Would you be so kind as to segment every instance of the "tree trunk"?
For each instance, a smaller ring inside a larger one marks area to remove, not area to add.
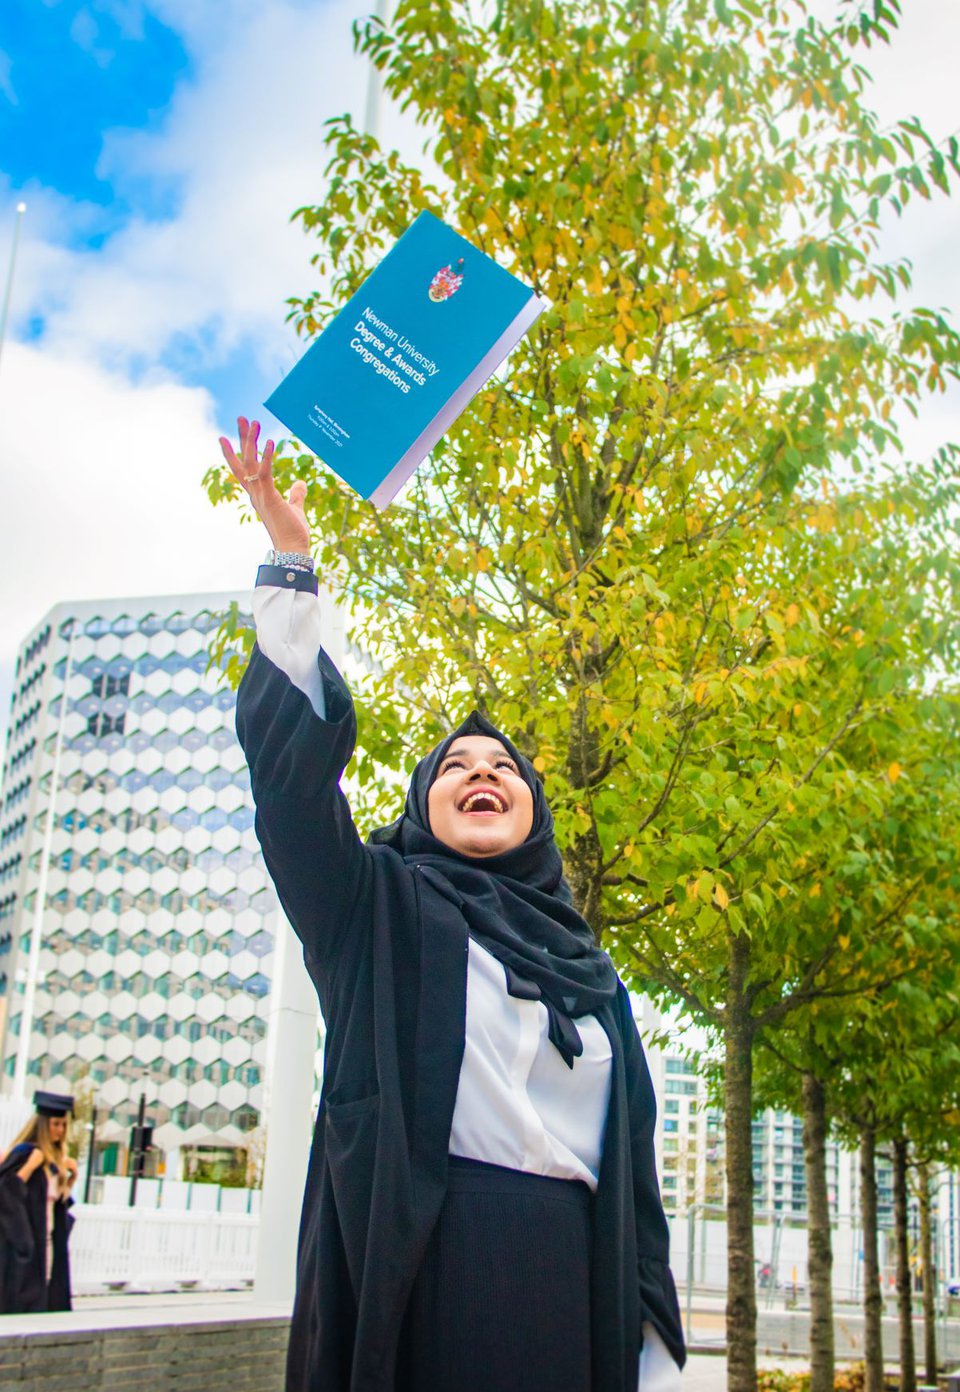
[[[899,1136],[893,1140],[893,1181],[896,1257],[896,1280],[899,1326],[900,1392],[916,1392],[916,1364],[913,1331],[912,1283],[909,1256],[908,1195],[908,1143],[905,1137]]]
[[[936,1307],[936,1292],[938,1275],[933,1256],[930,1166],[925,1162],[917,1166],[919,1200],[920,1240],[923,1288],[925,1380],[927,1385],[933,1386],[937,1384]]]
[[[756,1392],[756,1321],[757,1315],[753,1220],[752,1081],[753,1024],[743,993],[749,958],[749,941],[744,937],[733,937],[731,944],[731,964],[726,1006],[724,1089],[725,1115],[727,1202],[728,1285],[726,1308],[727,1366],[727,1392]]]
[[[860,1128],[860,1175],[863,1260],[865,1339],[864,1349],[865,1365],[865,1392],[884,1392],[884,1370],[882,1340],[882,1298],[879,1269],[875,1131],[871,1124],[865,1123]]]
[[[826,1169],[826,1104],[824,1087],[812,1073],[804,1072],[803,1077],[803,1134],[808,1213],[808,1275],[811,1307],[810,1324],[811,1372],[810,1392],[833,1392],[835,1369],[832,1281],[832,1253],[829,1202]]]

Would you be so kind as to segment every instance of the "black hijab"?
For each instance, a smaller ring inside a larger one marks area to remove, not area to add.
[[[499,730],[476,711],[419,762],[413,773],[403,815],[393,823],[372,833],[370,841],[391,846],[410,864],[419,866],[433,886],[463,914],[471,936],[505,966],[508,993],[518,998],[542,1000],[548,1011],[549,1037],[570,1068],[584,1048],[573,1019],[597,1012],[617,994],[617,976],[611,960],[596,944],[591,929],[574,906],[554,837],[554,822],[539,779],[532,765]],[[480,859],[459,854],[431,833],[428,812],[428,792],[450,747],[457,738],[478,734],[498,740],[516,763],[533,796],[533,823],[525,842],[499,855]]]

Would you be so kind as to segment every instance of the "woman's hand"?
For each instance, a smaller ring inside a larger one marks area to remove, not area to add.
[[[78,1175],[78,1163],[75,1158],[68,1156],[63,1160],[63,1168],[65,1172],[65,1183],[68,1190],[75,1183]]]
[[[274,442],[268,438],[258,461],[259,422],[239,417],[238,422],[240,449],[239,457],[227,437],[220,437],[221,450],[236,480],[247,493],[256,512],[265,526],[276,550],[309,554],[313,549],[304,510],[306,483],[300,480],[294,483],[286,500],[282,497],[273,480],[272,469],[274,454]]]

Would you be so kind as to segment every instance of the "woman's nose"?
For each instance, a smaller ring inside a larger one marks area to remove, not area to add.
[[[496,782],[499,778],[495,768],[484,760],[480,760],[473,768],[470,775],[470,781],[474,781],[478,778],[482,778]]]

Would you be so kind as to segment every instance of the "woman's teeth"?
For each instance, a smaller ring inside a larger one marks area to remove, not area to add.
[[[474,812],[491,812],[502,813],[506,809],[496,797],[489,793],[477,793],[469,796],[461,805],[460,810],[465,813]]]

